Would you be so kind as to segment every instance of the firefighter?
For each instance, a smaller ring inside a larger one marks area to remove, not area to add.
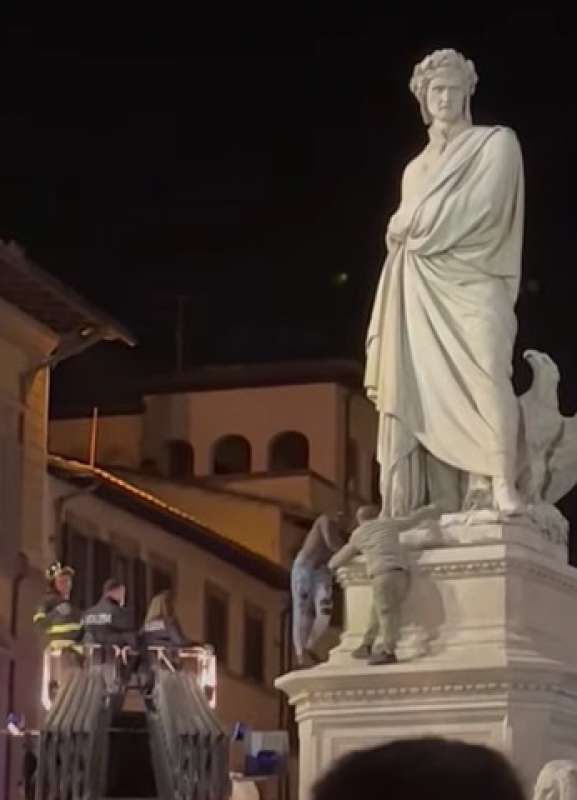
[[[33,622],[45,635],[47,642],[44,655],[42,702],[46,711],[50,708],[59,690],[68,680],[72,671],[81,667],[83,650],[81,642],[83,631],[80,611],[73,606],[70,599],[74,570],[57,561],[52,563],[45,573],[48,584],[46,595],[33,617]]]
[[[74,570],[57,561],[52,563],[45,573],[48,584],[46,595],[33,617],[33,623],[42,630],[46,637],[48,649],[61,651],[69,649],[81,654],[82,650],[80,643],[83,631],[80,612],[72,604],[70,600]]]

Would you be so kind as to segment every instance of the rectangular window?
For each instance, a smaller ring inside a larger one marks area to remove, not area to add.
[[[244,641],[243,670],[244,676],[253,680],[259,683],[264,683],[265,677],[265,615],[262,610],[250,605],[246,605],[244,619]]]
[[[136,606],[136,601],[134,589],[134,559],[130,556],[123,553],[120,553],[113,549],[111,554],[113,563],[112,576],[123,583],[126,588],[126,605],[132,616],[133,624],[137,625]]]
[[[154,596],[161,592],[173,590],[173,576],[171,571],[155,565],[152,568],[151,580],[152,596]]]
[[[110,543],[97,539],[93,540],[93,569],[92,574],[93,578],[92,593],[92,603],[96,603],[100,599],[105,581],[112,576],[112,549]]]
[[[11,563],[21,545],[21,495],[22,491],[21,474],[22,448],[19,439],[19,419],[22,415],[15,404],[6,403],[0,395],[0,563]]]
[[[115,552],[113,552],[113,576],[120,581],[126,586],[128,596],[132,598],[132,559],[126,555]]]
[[[147,605],[147,575],[145,563],[139,559],[139,546],[137,541],[131,537],[113,531],[110,538],[112,549],[112,576],[123,583],[126,587],[127,597],[126,603],[133,616],[134,624],[139,628],[144,621]]]
[[[229,617],[229,598],[227,594],[217,587],[207,583],[205,587],[204,618],[204,637],[207,644],[211,644],[215,649],[217,661],[225,666],[228,661],[228,639]]]
[[[73,525],[67,523],[65,527],[63,545],[63,559],[66,564],[73,568],[75,572],[71,597],[73,604],[81,609],[85,609],[91,602],[89,591],[89,552],[90,540],[75,530]]]
[[[144,622],[147,609],[147,564],[141,559],[138,558],[133,560],[134,578],[134,592],[133,599],[134,615],[136,624],[139,628]]]
[[[175,594],[177,586],[177,581],[178,573],[177,564],[157,553],[149,553],[149,557],[148,590],[149,588],[148,601],[161,592],[169,591]]]

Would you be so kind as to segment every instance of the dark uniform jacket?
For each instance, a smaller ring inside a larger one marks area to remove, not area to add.
[[[192,645],[183,633],[178,622],[175,618],[158,618],[145,623],[142,630],[144,644],[148,646],[185,647]]]
[[[130,613],[125,607],[121,607],[117,602],[108,597],[103,597],[98,603],[84,613],[83,621],[85,634],[84,641],[89,644],[128,646],[134,647],[137,643]]]
[[[53,648],[63,648],[70,647],[82,640],[83,631],[80,611],[73,606],[70,601],[64,598],[57,591],[49,591],[33,616],[33,623],[43,631],[48,640],[49,646]]]

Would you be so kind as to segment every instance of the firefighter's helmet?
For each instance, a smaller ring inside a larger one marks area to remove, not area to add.
[[[47,569],[45,574],[48,581],[51,582],[61,575],[65,575],[74,576],[74,571],[71,567],[63,565],[60,561],[54,561]]]

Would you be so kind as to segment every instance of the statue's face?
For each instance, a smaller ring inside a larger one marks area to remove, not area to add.
[[[427,108],[432,119],[447,123],[457,123],[464,115],[466,91],[461,74],[457,70],[445,69],[438,71],[428,85],[426,98]]]

